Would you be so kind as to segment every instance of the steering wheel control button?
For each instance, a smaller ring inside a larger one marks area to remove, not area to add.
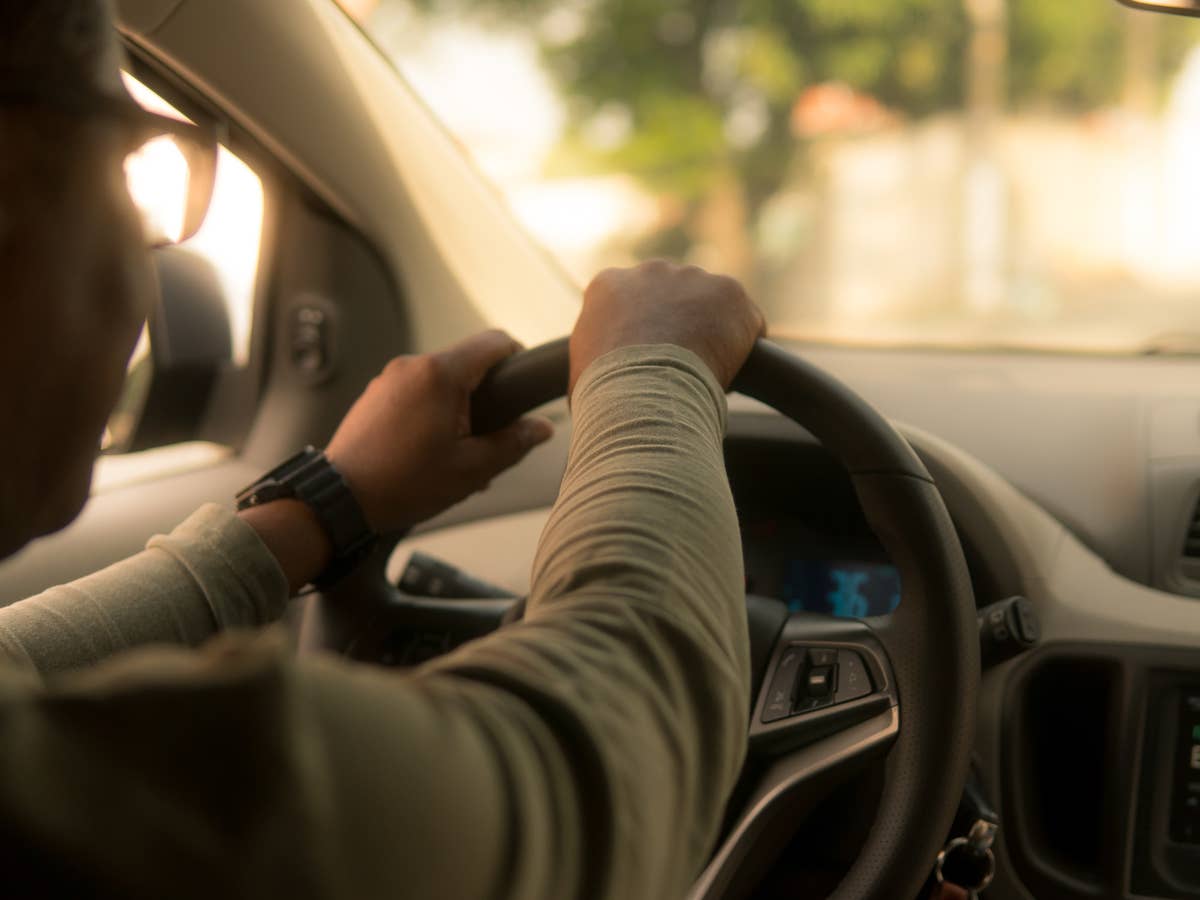
[[[831,667],[837,664],[837,650],[833,648],[810,648],[808,652],[808,661],[810,666],[815,667]]]
[[[791,716],[797,681],[806,654],[802,647],[791,646],[784,649],[770,684],[762,715],[762,723],[768,723]]]
[[[853,650],[839,650],[838,655],[838,666],[839,674],[834,702],[841,703],[850,701],[869,695],[874,690],[869,673],[860,655]]]
[[[830,666],[810,667],[806,680],[806,692],[809,698],[823,698],[832,694],[834,669]]]

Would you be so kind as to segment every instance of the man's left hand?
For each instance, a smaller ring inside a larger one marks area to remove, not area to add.
[[[522,459],[530,449],[551,437],[552,425],[543,419],[528,417],[492,434],[473,436],[470,429],[469,397],[491,367],[520,349],[520,345],[502,331],[486,331],[438,353],[397,357],[374,379],[343,420],[325,452],[346,479],[373,529],[382,533],[402,529],[430,517],[487,486],[494,477]]]

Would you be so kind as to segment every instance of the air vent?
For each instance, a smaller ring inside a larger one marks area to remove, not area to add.
[[[1009,783],[1020,800],[1006,842],[1012,839],[1018,868],[1034,870],[1021,872],[1036,897],[1112,896],[1104,890],[1106,874],[1106,812],[1114,798],[1116,704],[1121,670],[1113,659],[1068,656],[1040,663],[1020,688],[1021,710],[1008,737],[1011,742]]]
[[[1185,558],[1200,560],[1200,500],[1198,500],[1189,520],[1182,554]]]

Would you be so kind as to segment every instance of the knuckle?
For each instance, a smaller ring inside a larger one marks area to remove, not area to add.
[[[392,358],[386,363],[382,371],[384,374],[398,372],[403,370],[406,366],[410,358],[408,356],[400,355]]]
[[[436,388],[449,387],[453,381],[451,367],[446,359],[441,354],[431,354],[426,357],[424,377]]]
[[[436,389],[442,387],[448,379],[448,371],[445,361],[439,356],[435,354],[425,354],[411,358],[409,366],[409,376],[420,386],[425,389]]]
[[[490,328],[481,333],[484,340],[498,344],[509,343],[513,343],[514,339],[505,331],[499,328]]]
[[[621,276],[622,269],[615,267],[606,267],[599,272],[593,279],[591,285],[603,285],[615,280]]]
[[[719,286],[733,295],[740,297],[745,295],[745,289],[741,282],[732,276],[723,274],[713,276]]]
[[[412,356],[402,355],[393,358],[387,362],[375,380],[391,380],[402,376],[407,372],[411,365]]]
[[[663,258],[654,258],[638,265],[634,271],[639,275],[650,278],[666,279],[678,275],[682,270],[678,264]]]
[[[744,296],[745,292],[741,283],[735,278],[726,274],[714,274],[710,276],[713,286],[717,292],[732,299],[739,299]]]
[[[596,274],[586,286],[584,292],[585,301],[594,299],[607,293],[613,282],[620,276],[621,270],[614,267],[607,267]]]

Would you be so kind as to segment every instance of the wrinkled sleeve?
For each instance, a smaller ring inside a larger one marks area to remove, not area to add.
[[[574,392],[574,436],[560,494],[538,548],[525,624],[440,661],[432,669],[508,690],[519,701],[518,713],[490,725],[524,765],[512,768],[509,801],[523,825],[512,837],[517,858],[544,861],[547,886],[562,878],[562,896],[589,895],[581,886],[603,886],[600,897],[680,897],[711,848],[727,797],[743,759],[748,712],[749,662],[740,535],[723,463],[725,396],[706,366],[690,352],[666,346],[629,348],[609,354],[586,371]],[[557,854],[540,853],[539,846],[558,846]],[[563,861],[578,861],[574,872]]]
[[[616,351],[585,372],[573,397],[575,425],[562,489],[539,545],[526,619],[406,674],[324,657],[291,659],[277,634],[221,637],[198,653],[154,647],[54,681],[40,693],[10,682],[0,705],[0,822],[21,822],[21,865],[5,869],[10,884],[22,866],[76,885],[102,884],[120,896],[454,897],[458,900],[667,900],[683,896],[709,853],[745,750],[749,669],[739,533],[723,465],[724,394],[698,358],[677,348],[654,346]]]
[[[227,509],[209,503],[168,534],[153,537],[141,553],[78,580],[0,609],[0,658],[48,674],[92,665],[121,651],[149,643],[169,643],[195,647],[225,628],[262,625],[279,619],[288,598],[288,584],[276,560],[252,528]]]

